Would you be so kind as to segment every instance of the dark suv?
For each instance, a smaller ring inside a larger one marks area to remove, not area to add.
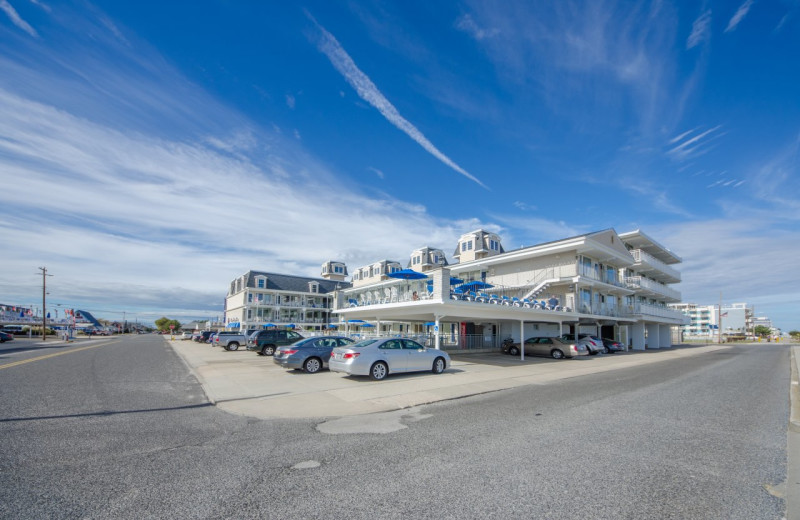
[[[291,330],[261,330],[250,335],[247,340],[247,350],[256,351],[260,354],[269,356],[273,355],[277,347],[288,345],[305,338],[301,335]]]

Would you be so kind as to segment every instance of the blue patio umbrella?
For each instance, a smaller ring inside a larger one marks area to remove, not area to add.
[[[388,274],[389,277],[407,280],[415,280],[428,278],[428,276],[423,273],[410,269],[405,269],[397,271]]]
[[[364,320],[356,319],[350,319],[352,320],[347,320],[347,323],[355,323],[353,324],[365,323],[365,321]]]
[[[296,328],[296,325],[292,323],[290,324],[289,324],[285,327],[292,329]]]
[[[275,324],[271,323],[265,323],[267,324],[263,324],[263,328],[273,327],[277,326]]]
[[[329,328],[333,329],[338,328],[338,326],[334,324],[329,324],[328,323],[327,328]]]
[[[433,322],[427,322],[423,325],[428,326],[433,326],[437,323]]]

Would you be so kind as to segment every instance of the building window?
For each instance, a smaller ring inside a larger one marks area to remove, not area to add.
[[[250,303],[252,303],[253,299],[253,295],[252,293],[248,293],[247,297],[247,301]]]
[[[260,288],[265,288],[265,282],[266,282],[263,278],[259,278],[257,283],[257,287]]]
[[[467,242],[467,248],[468,250],[472,250],[473,249],[473,245],[472,241],[468,241],[470,242]]]
[[[461,246],[461,251],[463,252],[467,250],[467,242],[462,242]]]

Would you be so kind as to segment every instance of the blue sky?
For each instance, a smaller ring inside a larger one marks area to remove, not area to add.
[[[324,260],[343,260],[352,268],[385,258],[406,262],[412,249],[425,245],[451,252],[460,234],[481,227],[500,233],[506,250],[611,227],[621,232],[640,228],[682,257],[683,300],[704,304],[746,301],[785,330],[800,329],[800,153],[800,1],[610,2],[236,2],[53,2],[45,0],[0,0],[0,238],[6,246],[0,271],[0,304],[36,304],[42,296],[37,267],[48,266],[50,302],[91,310],[112,320],[125,313],[147,320],[163,315],[183,319],[220,315],[228,282],[249,269],[317,276]]]

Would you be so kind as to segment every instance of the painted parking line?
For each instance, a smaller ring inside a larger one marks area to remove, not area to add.
[[[24,360],[14,362],[2,365],[0,365],[0,370],[33,362],[47,359],[63,355],[110,345],[119,342],[119,340],[116,341],[83,347],[76,348],[69,350],[36,357]]]

